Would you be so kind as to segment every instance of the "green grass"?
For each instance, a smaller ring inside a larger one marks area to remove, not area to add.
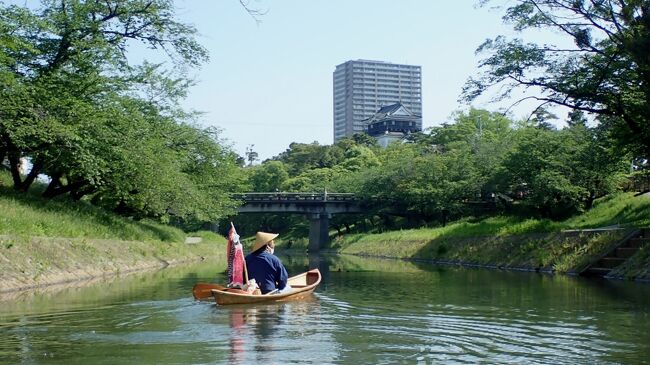
[[[562,228],[562,224],[548,220],[525,219],[514,217],[499,216],[481,220],[467,219],[455,222],[444,227],[413,229],[387,232],[376,234],[358,234],[348,235],[341,239],[334,238],[332,248],[341,250],[353,244],[356,249],[369,249],[377,242],[389,243],[394,242],[411,242],[416,244],[428,242],[438,239],[456,239],[478,237],[499,237],[536,232],[551,232]],[[403,246],[394,248],[405,254]]]
[[[224,244],[228,241],[227,240],[224,236],[218,234],[211,231],[196,231],[198,232],[189,233],[188,236],[201,237],[202,239],[202,243],[215,243]]]
[[[569,238],[565,238],[563,241],[551,246],[548,256],[553,265],[554,269],[559,272],[580,271],[598,259],[603,253],[608,251],[625,236],[626,231],[612,231],[587,237]]]
[[[647,281],[650,281],[650,244],[640,248],[636,255],[635,255],[620,266],[614,269],[610,274],[615,277],[621,277],[630,279],[643,278]]]
[[[502,216],[480,219],[466,219],[454,222],[444,227],[403,230],[372,234],[351,234],[332,238],[331,249],[344,253],[403,258],[412,258],[448,261],[533,269],[553,270],[559,272],[576,271],[590,263],[624,235],[626,231],[604,232],[585,232],[571,236],[559,234],[563,231],[612,226],[627,228],[650,226],[650,196],[635,197],[631,194],[618,194],[598,200],[591,210],[581,215],[559,222],[543,219]]]
[[[569,219],[563,222],[565,229],[576,228],[591,228],[618,225],[634,227],[650,227],[650,196],[646,195],[636,197],[631,193],[622,193],[602,198],[597,200],[593,208],[581,215]]]
[[[140,241],[152,241],[179,242],[184,241],[185,235],[182,230],[150,221],[136,221],[113,214],[84,202],[73,202],[66,199],[44,199],[37,195],[20,193],[14,191],[11,187],[10,178],[6,171],[0,171],[0,234],[5,235],[16,235],[79,238],[114,239]]]
[[[365,242],[423,241],[428,241],[439,238],[462,238],[487,236],[494,237],[500,237],[524,234],[556,232],[562,230],[595,228],[616,225],[627,227],[650,227],[650,196],[640,196],[636,197],[629,193],[624,193],[603,198],[596,202],[593,208],[581,215],[562,221],[558,222],[547,219],[524,218],[512,216],[500,216],[481,219],[468,218],[451,223],[445,227],[427,228],[393,231],[375,234],[357,234],[345,235],[343,239],[334,239],[332,249],[342,249],[352,244],[361,244]]]
[[[500,216],[483,219],[466,218],[443,227],[403,230],[372,234],[348,234],[333,238],[330,248],[343,253],[362,254],[391,257],[433,259],[530,267],[535,268],[546,267],[561,271],[569,271],[583,265],[605,248],[616,236],[586,235],[568,240],[557,237],[557,232],[564,230],[602,227],[615,225],[625,227],[650,227],[650,196],[635,197],[631,194],[618,194],[598,200],[592,209],[585,213],[560,222],[544,219],[529,219],[512,216]],[[61,237],[87,239],[101,239],[148,242],[183,242],[186,234],[178,229],[150,221],[136,221],[113,214],[83,202],[73,202],[66,199],[46,200],[37,195],[18,193],[12,190],[10,178],[6,171],[0,171],[0,235],[34,237]],[[288,248],[288,240],[292,241],[291,249],[304,250],[308,244],[306,239],[297,239],[287,236],[279,240],[278,247]],[[212,232],[200,231],[189,235],[202,237],[204,243],[225,244],[225,238]],[[12,249],[13,241],[2,242],[4,249]],[[176,249],[162,245],[161,252]]]
[[[13,191],[7,171],[0,171],[0,262],[3,262],[0,290],[10,290],[33,286],[49,285],[63,280],[68,281],[95,275],[115,274],[148,268],[158,268],[164,265],[187,261],[195,261],[218,257],[217,262],[226,262],[221,256],[225,253],[225,238],[212,232],[201,231],[190,234],[204,238],[197,244],[185,244],[186,235],[182,230],[151,221],[138,221],[116,215],[84,202],[76,202],[63,198],[46,200],[37,194],[44,186],[37,186],[27,194]]]

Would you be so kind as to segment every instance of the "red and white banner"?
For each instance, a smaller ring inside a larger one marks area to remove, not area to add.
[[[229,286],[238,285],[242,285],[246,283],[245,274],[245,261],[242,244],[240,242],[240,237],[237,233],[233,224],[231,222],[231,228],[228,234],[227,253],[228,275],[228,282]]]

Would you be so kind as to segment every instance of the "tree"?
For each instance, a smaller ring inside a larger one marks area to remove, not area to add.
[[[599,116],[602,124],[621,146],[643,156],[650,156],[650,4],[647,0],[633,1],[539,0],[519,0],[506,7],[504,21],[512,24],[517,31],[540,28],[553,30],[568,37],[574,46],[527,43],[520,39],[508,40],[502,36],[488,40],[477,49],[477,53],[485,54],[479,65],[483,72],[476,77],[470,78],[464,88],[463,97],[470,101],[496,87],[500,90],[495,96],[496,100],[507,98],[515,90],[533,91],[535,95],[524,98],[538,100],[541,106],[549,104],[562,106]],[[496,2],[491,0],[480,0],[483,5]]]
[[[80,169],[77,164],[50,174],[52,181],[46,192],[53,196],[63,192],[77,181],[77,185],[70,193],[76,198],[86,195],[92,195],[92,200],[103,207],[140,218],[146,216],[159,218],[165,221],[173,217],[176,221],[213,221],[233,211],[235,207],[227,192],[237,191],[239,186],[244,186],[243,174],[236,163],[236,155],[219,142],[219,131],[213,128],[202,128],[186,123],[179,123],[179,119],[160,115],[143,100],[118,98],[113,104],[105,104],[107,120],[95,119],[87,125],[87,138],[82,145],[84,149],[75,149],[72,154],[75,158],[94,162],[88,169]]]
[[[129,42],[139,42],[149,47],[164,50],[175,63],[196,66],[207,59],[207,52],[193,38],[195,31],[193,27],[178,22],[174,19],[173,3],[168,0],[89,1],[75,0],[42,0],[42,8],[32,9],[16,6],[0,6],[0,27],[3,31],[0,40],[0,81],[3,81],[0,108],[0,134],[2,154],[9,157],[16,189],[27,190],[38,174],[56,170],[53,174],[61,173],[64,164],[72,165],[73,161],[62,161],[59,151],[79,147],[85,140],[85,126],[98,118],[98,111],[105,100],[115,93],[126,96],[147,98],[151,106],[165,112],[182,93],[187,84],[183,79],[173,79],[157,71],[157,66],[145,65],[141,68],[130,65],[126,56]],[[16,164],[24,157],[32,159],[32,169],[23,181],[17,172]],[[146,90],[167,91],[157,98]],[[76,158],[72,151],[65,156]]]
[[[402,215],[410,219],[430,221],[439,217],[444,210],[449,210],[456,214],[463,209],[462,199],[475,193],[481,184],[472,157],[460,149],[442,153],[432,153],[425,147],[415,144],[392,144],[380,154],[380,164],[367,166],[355,172],[347,174],[348,186],[355,186],[349,183],[357,184],[355,193],[372,209],[383,215]]]
[[[501,164],[505,155],[512,147],[513,130],[511,120],[499,113],[471,108],[468,112],[457,112],[454,116],[455,123],[432,128],[428,142],[435,146],[437,151],[443,152],[458,151],[464,155],[466,164],[473,164],[473,168],[478,171],[477,180],[477,190],[465,192],[467,197],[483,191],[494,192],[493,180],[495,172]]]
[[[327,153],[329,146],[323,146],[316,142],[308,144],[295,142],[290,144],[289,149],[288,149],[275,158],[285,164],[290,175],[295,176],[305,171],[316,168],[332,167],[332,162]]]
[[[272,192],[281,189],[286,180],[289,178],[286,167],[282,162],[270,160],[272,161],[266,161],[260,165],[250,168],[249,180],[254,192]]]
[[[248,146],[247,145],[245,154],[246,156],[246,160],[248,161],[248,165],[251,166],[252,166],[253,163],[258,160],[258,158],[259,154],[253,150],[254,145],[252,144]]]
[[[342,192],[341,187],[334,183],[346,170],[336,167],[334,168],[323,168],[310,170],[306,171],[295,177],[287,179],[283,185],[284,189],[289,191],[306,192],[323,192],[326,190],[330,192]]]
[[[364,146],[366,147],[375,148],[379,147],[379,145],[376,139],[366,133],[354,133],[350,138],[358,145]]]
[[[583,208],[587,210],[592,208],[595,199],[614,192],[622,185],[629,168],[629,157],[619,153],[612,148],[612,142],[601,128],[590,128],[585,125],[584,121],[575,115],[571,114],[570,127],[562,131],[566,138],[573,143],[573,183],[582,187],[587,193],[583,200]]]
[[[587,120],[583,112],[579,110],[571,110],[568,114],[568,118],[567,123],[569,127],[582,126],[586,126],[587,124]]]
[[[7,156],[10,161],[15,189],[26,191],[40,173],[52,178],[44,193],[48,198],[68,193],[75,199],[88,197],[98,205],[137,217],[149,216],[167,220],[171,218],[184,221],[213,221],[234,211],[235,203],[228,194],[244,186],[244,178],[237,165],[237,157],[219,138],[219,130],[198,127],[195,113],[187,113],[180,106],[180,101],[186,94],[190,82],[180,70],[199,65],[207,59],[207,52],[194,39],[195,29],[174,19],[174,3],[170,0],[43,0],[41,9],[0,5],[0,157]],[[166,67],[162,64],[132,64],[127,56],[130,44],[134,42],[166,53],[175,67]],[[32,163],[32,170],[24,177],[17,172],[19,160],[27,157]]]
[[[380,163],[374,152],[369,148],[363,145],[358,145],[350,147],[345,153],[344,157],[345,156],[344,160],[340,162],[338,166],[350,171],[357,171],[367,167],[379,166]]]
[[[625,156],[612,152],[605,137],[597,138],[599,131],[579,124],[562,130],[549,129],[529,124],[517,129],[514,148],[506,155],[499,173],[501,179],[500,191],[522,191],[524,195],[524,203],[543,215],[552,218],[562,218],[591,207],[595,199],[616,190],[622,173],[626,170]]]

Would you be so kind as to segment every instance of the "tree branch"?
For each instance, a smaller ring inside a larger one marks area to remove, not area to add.
[[[80,189],[86,186],[89,182],[84,179],[65,185],[60,184],[55,188],[46,190],[42,195],[47,198],[52,198],[66,193],[75,191]]]
[[[250,2],[250,0],[239,0],[239,1],[242,6],[247,12],[255,21],[258,25],[262,22],[261,17],[265,15],[268,11],[269,10],[263,10],[252,8],[249,6]]]
[[[566,24],[562,24],[558,22],[552,17],[548,15],[545,11],[541,9],[537,1],[531,0],[530,3],[532,3],[539,13],[548,21],[553,25],[572,37],[575,41],[579,38],[577,34],[569,29]],[[604,55],[603,51],[595,47],[591,44],[585,44],[591,51],[599,54]],[[557,5],[566,9],[565,5],[555,2]]]

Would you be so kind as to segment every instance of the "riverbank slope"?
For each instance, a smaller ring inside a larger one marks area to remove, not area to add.
[[[130,219],[116,215],[83,202],[72,202],[68,200],[44,199],[35,194],[18,193],[3,185],[0,173],[0,264],[0,292],[25,289],[130,272],[158,268],[182,262],[200,260],[225,254],[225,238],[210,232],[197,232],[191,235],[199,237],[188,240],[187,234],[179,229],[154,222]]]
[[[182,242],[140,241],[125,241],[106,239],[33,237],[2,235],[0,239],[0,292],[26,289],[113,275],[119,275],[135,271],[150,270],[185,262],[211,259],[225,254],[225,243],[205,242],[190,244]]]
[[[620,194],[599,200],[592,210],[562,222],[501,216],[478,220],[471,219],[455,222],[444,227],[394,231],[374,234],[347,234],[333,238],[330,249],[345,254],[385,257],[496,268],[564,273],[578,272],[606,252],[633,229],[640,227],[650,227],[650,195]],[[646,243],[631,259],[610,273],[611,277],[650,281],[650,248]]]
[[[186,234],[177,229],[151,222],[133,220],[113,215],[87,205],[79,204],[72,206],[65,202],[49,201],[9,193],[0,196],[0,209],[4,213],[0,220],[0,292],[24,289],[141,270],[158,268],[178,263],[225,255],[225,238],[212,233],[202,232],[203,240],[197,244],[186,243]],[[509,269],[567,273],[577,271],[607,250],[635,227],[650,227],[650,196],[634,196],[630,194],[622,194],[599,200],[591,211],[563,222],[512,217],[496,217],[458,221],[444,227],[414,229],[371,234],[346,234],[333,238],[329,249],[340,253]],[[611,275],[638,280],[650,280],[650,248],[646,245]],[[305,249],[307,244],[294,241],[294,249]],[[283,242],[279,239],[278,247],[283,249]],[[603,231],[596,227],[610,227]]]

